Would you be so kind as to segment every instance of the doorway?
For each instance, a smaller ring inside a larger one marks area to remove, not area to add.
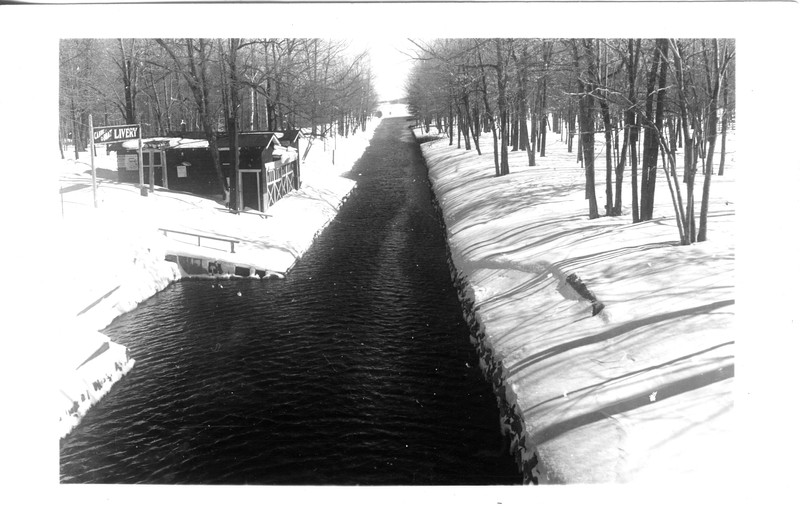
[[[154,174],[153,181],[154,185],[156,185],[168,188],[168,183],[165,170],[165,153],[160,150],[143,150],[142,155],[142,159],[145,184],[150,184],[150,174]]]
[[[261,169],[240,169],[238,181],[239,199],[241,209],[249,208],[260,211],[264,211],[262,207],[261,173]]]

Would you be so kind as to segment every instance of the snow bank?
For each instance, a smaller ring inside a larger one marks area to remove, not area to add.
[[[56,356],[60,367],[54,377],[58,391],[56,404],[59,408],[58,430],[60,438],[66,435],[77,426],[90,408],[109,392],[113,384],[129,371],[135,365],[135,360],[129,357],[126,347],[110,341],[106,336],[82,327],[61,327],[61,333],[54,342]]]
[[[725,176],[713,178],[708,242],[680,247],[666,184],[659,184],[654,220],[632,225],[627,204],[623,216],[588,220],[588,204],[584,199],[584,171],[556,134],[550,133],[546,156],[529,168],[525,152],[510,152],[511,175],[495,178],[490,137],[483,136],[484,156],[449,146],[446,139],[422,144],[432,185],[443,213],[455,276],[487,375],[495,384],[507,427],[512,431],[514,450],[528,481],[560,483],[630,482],[663,484],[666,480],[707,481],[725,478],[732,462],[734,267],[732,186],[735,169],[734,138],[729,136]],[[604,202],[604,170],[596,170],[598,203],[602,213]],[[625,180],[623,202],[630,203],[630,180]],[[605,307],[595,316],[598,306],[585,296],[589,293]]]

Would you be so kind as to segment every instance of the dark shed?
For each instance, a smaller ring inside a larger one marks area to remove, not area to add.
[[[219,195],[219,187],[208,141],[202,133],[185,132],[178,136],[143,139],[142,153],[145,184],[149,184],[149,176],[151,167],[154,174],[154,184],[166,188],[203,195]],[[266,164],[273,162],[273,153],[280,143],[275,133],[255,132],[239,133],[239,150],[240,188],[245,206],[263,210],[262,197],[265,192]],[[115,146],[118,162],[118,177],[120,182],[139,183],[137,151],[138,141],[134,140]],[[231,185],[230,144],[229,135],[221,133],[217,140],[223,174]]]
[[[154,175],[154,184],[162,187],[204,195],[214,195],[219,193],[217,178],[207,140],[178,137],[160,137],[142,139],[142,153],[145,184],[149,184],[149,176],[151,167]],[[117,148],[118,178],[120,182],[139,183],[137,152],[138,141],[127,141]]]

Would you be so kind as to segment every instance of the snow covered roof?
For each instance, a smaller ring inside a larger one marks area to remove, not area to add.
[[[208,148],[208,141],[203,139],[191,139],[179,137],[155,137],[142,139],[143,148],[154,147],[173,149],[204,149]],[[134,150],[138,149],[138,140],[134,139],[121,143],[122,148],[128,150]]]
[[[143,148],[148,149],[206,149],[210,146],[206,139],[202,139],[174,136],[176,137],[158,137],[146,138],[142,140]],[[241,132],[239,135],[239,147],[267,147],[271,145],[278,146],[280,145],[279,139],[283,134],[279,132]],[[138,140],[135,139],[122,142],[121,147],[126,150],[134,150],[138,149]],[[229,149],[229,137],[225,134],[221,134],[218,139],[218,147],[222,149]]]
[[[280,157],[284,163],[298,159],[297,158],[298,154],[296,149],[290,146],[276,146],[272,154],[274,158]]]

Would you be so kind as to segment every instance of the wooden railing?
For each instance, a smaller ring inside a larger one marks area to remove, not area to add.
[[[227,238],[203,235],[195,233],[173,230],[169,229],[159,228],[158,230],[163,232],[165,237],[168,233],[172,233],[185,235],[197,237],[197,245],[201,247],[201,238],[206,239],[230,243],[230,252],[235,253],[234,245],[240,241]]]
[[[279,161],[267,164],[266,169],[267,177],[266,190],[264,194],[264,202],[267,208],[271,206],[285,195],[295,189],[297,183],[295,176],[297,164],[297,159],[284,164]]]

